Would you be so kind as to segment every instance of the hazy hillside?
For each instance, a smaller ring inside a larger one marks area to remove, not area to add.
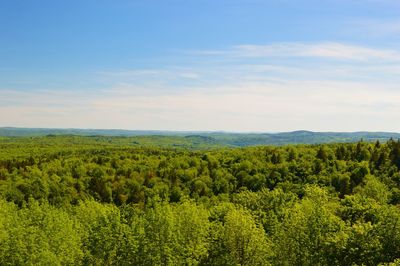
[[[341,142],[354,142],[362,139],[366,141],[373,141],[378,140],[385,141],[391,138],[396,139],[400,138],[400,133],[378,132],[322,132],[300,131],[277,133],[241,133],[219,132],[196,132],[174,131],[159,131],[104,129],[57,129],[35,128],[17,128],[5,127],[0,129],[0,136],[10,137],[33,136],[60,135],[100,136],[135,137],[147,137],[145,138],[139,138],[138,143],[145,141],[148,145],[152,143],[157,144],[166,142],[170,144],[189,146],[192,144],[199,146],[209,145],[214,146],[242,146],[265,145],[306,144]]]

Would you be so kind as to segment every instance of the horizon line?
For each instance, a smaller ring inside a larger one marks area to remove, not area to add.
[[[214,133],[237,134],[270,134],[293,133],[298,132],[321,133],[383,133],[400,134],[400,132],[394,131],[370,131],[366,130],[354,131],[316,131],[312,130],[302,129],[283,131],[240,131],[218,130],[174,130],[150,129],[133,129],[111,128],[90,128],[68,127],[30,127],[8,126],[0,126],[0,129],[10,129],[21,130],[25,129],[30,130],[72,130],[95,131],[115,131],[138,132],[156,132],[163,133],[161,132],[174,133]]]

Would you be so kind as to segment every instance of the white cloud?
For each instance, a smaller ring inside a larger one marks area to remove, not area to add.
[[[0,104],[0,116],[1,126],[10,125],[42,127],[122,128],[133,129],[206,130],[255,131],[282,131],[299,129],[352,131],[361,130],[381,130],[400,131],[399,127],[388,121],[397,121],[400,117],[400,92],[390,87],[377,87],[377,85],[352,82],[322,81],[283,81],[279,83],[261,83],[228,84],[221,86],[182,91],[174,94],[152,94],[140,93],[140,88],[135,87],[130,89],[126,87],[124,91],[111,89],[105,94],[80,95],[78,101],[74,101],[76,95],[62,93],[44,94],[11,93],[7,97],[20,98],[18,105],[6,106]]]
[[[373,19],[369,18],[367,19],[359,19],[350,21],[352,31],[358,34],[363,34],[369,37],[375,37],[373,38],[382,37],[394,37],[395,39],[399,39],[400,27],[400,19]],[[399,5],[400,1],[396,1]]]
[[[106,81],[103,87],[107,89],[59,91],[51,90],[32,90],[20,91],[0,89],[0,126],[62,127],[147,129],[170,130],[219,130],[242,131],[282,131],[304,129],[323,131],[357,131],[361,130],[392,131],[400,131],[400,126],[393,122],[400,120],[400,76],[400,52],[396,50],[379,49],[336,43],[287,43],[266,45],[240,45],[224,51],[214,51],[211,62],[208,56],[199,56],[184,64],[156,69],[129,69],[98,73],[98,78]],[[253,61],[247,59],[273,57],[279,60],[261,60]],[[223,60],[227,57],[241,58],[239,60]],[[204,51],[196,56],[210,53]]]
[[[158,79],[173,80],[179,78],[192,79],[196,79],[200,78],[199,73],[190,69],[179,67],[171,67],[167,69],[130,69],[110,71],[106,71],[98,72],[98,76],[100,76],[104,79],[105,78],[109,80],[117,80],[115,79],[124,80],[133,80],[137,81],[139,80]]]
[[[364,61],[373,60],[396,61],[400,61],[400,52],[396,50],[386,49],[379,49],[333,42],[324,42],[320,43],[283,43],[267,45],[241,45],[235,46],[229,50],[199,51],[196,53],[206,55],[215,55],[239,57],[308,57],[325,58],[341,60],[353,60]]]

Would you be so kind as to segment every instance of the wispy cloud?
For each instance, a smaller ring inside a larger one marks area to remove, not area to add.
[[[20,98],[19,103],[7,106],[0,103],[0,120],[3,125],[15,125],[16,120],[22,126],[119,128],[142,129],[197,130],[268,131],[283,131],[303,128],[317,130],[335,130],[339,125],[341,130],[400,130],[388,121],[398,121],[400,110],[400,91],[390,86],[352,82],[300,80],[286,81],[281,82],[228,84],[182,91],[173,94],[169,93],[148,94],[146,88],[134,87],[127,87],[123,90],[111,88],[98,94],[79,95],[78,100],[74,101],[78,95],[59,93],[50,94],[43,92],[35,94],[12,92],[6,98]]]
[[[23,91],[0,89],[0,125],[14,125],[21,126],[148,129],[193,130],[272,131],[281,131],[301,129],[354,131],[359,130],[377,130],[400,131],[400,127],[391,121],[400,120],[400,51],[329,42],[319,43],[292,43],[260,45],[239,45],[223,50],[195,52],[190,60],[177,60],[176,65],[162,65],[158,68],[109,70],[98,72],[96,77],[104,82],[102,89],[77,91],[55,90],[29,90]]]
[[[387,19],[376,19],[366,18],[364,19],[358,19],[350,21],[351,29],[353,33],[360,34],[370,37],[377,38],[383,38],[387,37],[391,38],[395,40],[400,40],[400,19],[396,18],[396,19],[391,18]],[[400,1],[395,2],[400,5]]]
[[[166,70],[154,69],[131,69],[125,70],[127,69],[123,70],[103,71],[98,72],[98,74],[110,77],[139,77],[156,76],[160,75],[165,74]]]
[[[384,49],[380,49],[361,46],[332,42],[324,42],[320,43],[283,43],[267,45],[238,45],[226,50],[218,50],[198,51],[194,52],[201,55],[214,55],[238,57],[283,57],[287,58],[292,57],[307,57],[324,58],[340,60],[351,60],[364,61],[373,60],[396,61],[400,61],[400,52],[396,50]]]

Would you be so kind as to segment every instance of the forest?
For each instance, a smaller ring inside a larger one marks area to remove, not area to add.
[[[157,137],[158,142],[153,138],[48,135],[33,137],[0,137],[0,265],[400,265],[400,141],[393,139],[386,141],[360,141],[349,143],[307,144],[273,146],[227,147],[204,142],[199,144],[184,137]]]
[[[9,137],[34,137],[50,135],[55,136],[62,136],[73,135],[93,137],[110,137],[114,140],[118,137],[126,137],[125,139],[133,139],[138,144],[166,144],[178,146],[184,145],[185,146],[198,147],[202,145],[208,148],[212,146],[239,147],[263,145],[310,144],[348,142],[356,142],[362,139],[369,141],[374,141],[378,140],[386,142],[390,139],[400,139],[400,133],[390,132],[370,132],[366,131],[354,132],[317,132],[302,130],[287,132],[269,132],[271,133],[250,132],[246,133],[218,131],[168,131],[146,130],[129,130],[107,129],[86,129],[44,128],[28,128],[0,127],[0,136]]]

